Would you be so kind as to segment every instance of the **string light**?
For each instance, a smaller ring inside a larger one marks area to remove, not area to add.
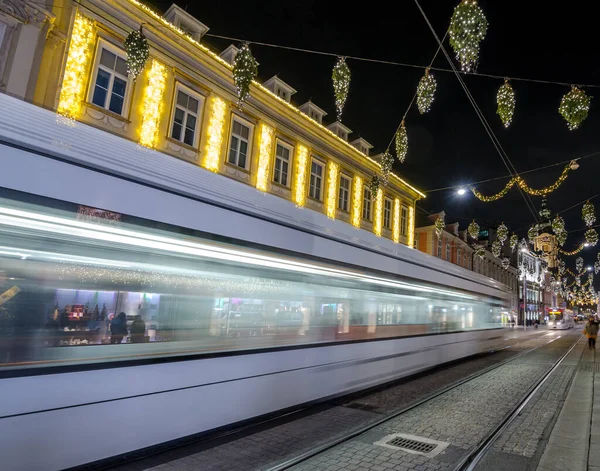
[[[363,186],[363,179],[359,176],[354,176],[354,183],[353,200],[351,217],[353,226],[360,229],[361,223],[362,200]]]
[[[582,218],[588,228],[592,227],[596,221],[595,210],[594,206],[589,200],[582,206]]]
[[[332,78],[334,91],[337,116],[337,120],[341,122],[343,109],[348,96],[351,77],[351,73],[349,68],[345,61],[345,57],[339,57],[332,71]]]
[[[462,0],[460,4],[456,7],[452,16],[449,29],[450,43],[456,54],[456,59],[460,62],[462,70],[468,72],[474,69],[479,59],[479,45],[486,35],[488,23],[482,10],[477,4],[477,0]]]
[[[507,226],[503,223],[497,228],[496,234],[497,232],[497,238],[501,245],[505,244],[504,243],[508,238],[509,231]]]
[[[512,122],[513,117],[516,104],[515,93],[507,78],[504,84],[499,89],[497,95],[497,113],[500,117],[505,128],[508,128]]]
[[[536,238],[537,238],[539,234],[537,226],[533,225],[528,231],[528,237],[531,243],[532,242],[533,243]]]
[[[581,244],[578,248],[570,252],[565,251],[559,247],[558,252],[566,256],[571,256],[575,255],[579,253],[585,248],[585,244]]]
[[[127,62],[128,74],[132,76],[133,80],[135,81],[137,77],[143,70],[149,56],[149,48],[147,40],[144,36],[141,25],[139,31],[135,30],[130,33],[125,40],[124,44],[124,48],[127,54]]]
[[[326,206],[326,212],[328,217],[333,219],[336,215],[337,199],[337,189],[339,177],[339,165],[335,162],[330,160],[328,163],[328,186]]]
[[[467,230],[469,235],[473,240],[477,241],[479,236],[480,230],[480,226],[473,220],[469,225]]]
[[[513,253],[518,244],[518,242],[519,240],[517,235],[513,233],[510,238],[509,243],[512,252],[513,250]]]
[[[410,206],[409,209],[408,233],[408,239],[407,243],[408,247],[413,248],[414,244],[414,238],[415,234],[414,230],[415,222],[415,211],[413,206]]]
[[[420,113],[423,114],[429,112],[434,99],[435,92],[437,87],[437,83],[434,77],[429,72],[429,68],[427,68],[423,77],[420,79],[417,90],[417,105]]]
[[[273,128],[265,123],[261,123],[260,130],[259,152],[258,159],[256,187],[259,191],[267,192],[269,177],[270,172],[269,171],[274,132]]]
[[[91,51],[95,36],[94,26],[93,21],[85,17],[78,12],[76,15],[71,36],[59,101],[57,109],[57,113],[71,119],[78,117],[81,111],[81,104],[84,98],[86,78],[88,75],[87,70],[91,55]]]
[[[583,271],[584,261],[582,257],[578,257],[576,260],[575,264],[577,272],[582,273]]]
[[[500,241],[499,240],[495,240],[492,244],[491,248],[492,254],[493,256],[497,258],[500,256],[502,248],[502,245]]]
[[[408,147],[408,140],[407,133],[404,120],[403,120],[399,129],[396,135],[395,141],[396,149],[396,154],[398,159],[402,164],[405,160],[407,155]]]
[[[383,208],[383,190],[379,189],[376,194],[373,226],[373,230],[376,236],[381,236],[382,230]]]
[[[247,43],[244,43],[241,47],[235,57],[233,65],[233,77],[238,98],[238,106],[241,110],[244,103],[250,95],[250,85],[256,77],[258,73],[258,64],[256,60],[253,56]]]
[[[393,164],[394,158],[391,153],[386,151],[383,155],[381,161],[381,169],[382,173],[381,180],[385,187],[389,182],[389,176],[391,172]]]
[[[573,85],[571,91],[564,95],[559,106],[559,112],[567,122],[569,130],[576,130],[588,116],[591,99],[584,91],[574,86]]]
[[[163,96],[166,84],[166,67],[156,60],[152,60],[152,65],[148,75],[148,83],[144,90],[142,120],[140,135],[140,144],[150,148],[154,148],[157,142],[162,108]]]
[[[207,136],[206,149],[204,161],[204,167],[209,170],[215,172],[219,170],[220,157],[225,130],[225,119],[227,106],[226,101],[213,94],[211,101],[212,103],[207,132]]]
[[[294,191],[296,204],[301,207],[304,206],[306,199],[306,189],[307,169],[309,160],[308,157],[308,148],[300,144],[298,146],[296,170],[295,190]]]
[[[598,234],[596,230],[592,228],[589,228],[585,233],[585,237],[586,243],[590,246],[595,246],[598,242]]]
[[[400,218],[401,206],[399,198],[395,198],[394,203],[393,231],[392,233],[393,241],[399,244],[400,238]]]

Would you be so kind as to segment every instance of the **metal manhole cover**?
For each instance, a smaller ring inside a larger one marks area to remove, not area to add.
[[[449,445],[449,443],[412,435],[398,433],[385,436],[373,444],[380,446],[409,453],[422,455],[432,459],[446,449]]]

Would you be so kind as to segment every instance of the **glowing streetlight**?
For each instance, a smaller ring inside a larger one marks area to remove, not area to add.
[[[461,196],[465,195],[466,191],[464,188],[461,188],[457,190],[457,194],[460,196]]]

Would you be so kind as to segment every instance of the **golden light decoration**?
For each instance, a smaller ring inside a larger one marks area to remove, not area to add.
[[[409,209],[408,233],[408,239],[407,244],[411,249],[414,245],[414,236],[415,214],[415,210],[413,206],[410,206]]]
[[[393,227],[393,232],[392,234],[394,242],[399,243],[400,239],[400,220],[401,204],[399,198],[395,198],[394,203]]]
[[[363,179],[359,176],[355,176],[354,179],[353,198],[351,215],[352,223],[355,227],[360,228],[361,226],[362,197],[363,189]]]
[[[219,169],[220,156],[225,130],[225,121],[227,105],[225,101],[217,96],[213,96],[207,131],[207,135],[206,148],[204,162],[204,167],[216,173]]]
[[[71,119],[78,117],[81,111],[81,104],[84,99],[85,87],[95,34],[94,25],[93,21],[77,12],[72,31],[62,84],[57,113]]]
[[[148,83],[144,90],[143,101],[142,122],[140,130],[140,144],[150,148],[154,148],[158,140],[158,136],[162,107],[163,97],[166,85],[166,67],[158,61],[153,58],[151,67],[148,73]]]
[[[260,132],[258,163],[257,173],[256,188],[261,191],[266,192],[268,187],[270,165],[274,132],[273,128],[265,123],[261,123]]]
[[[328,184],[326,206],[326,212],[328,217],[334,219],[336,215],[337,201],[337,192],[339,172],[339,166],[337,163],[330,160],[328,163]]]
[[[568,252],[560,248],[558,248],[558,252],[566,256],[571,256],[575,255],[579,253],[585,248],[585,244],[581,244],[578,248],[570,252]]]
[[[303,145],[299,145],[298,148],[296,163],[296,175],[294,195],[295,195],[295,201],[298,206],[304,206],[306,199],[306,184],[309,159],[308,156],[308,148]]]
[[[376,198],[375,199],[375,206],[373,226],[373,230],[376,236],[381,236],[382,232],[383,208],[383,189],[378,189]]]

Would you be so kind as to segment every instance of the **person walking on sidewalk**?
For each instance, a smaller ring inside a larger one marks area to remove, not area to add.
[[[598,333],[599,329],[599,325],[592,316],[590,317],[584,328],[584,333],[588,339],[588,345],[589,349],[595,349],[596,340]]]

